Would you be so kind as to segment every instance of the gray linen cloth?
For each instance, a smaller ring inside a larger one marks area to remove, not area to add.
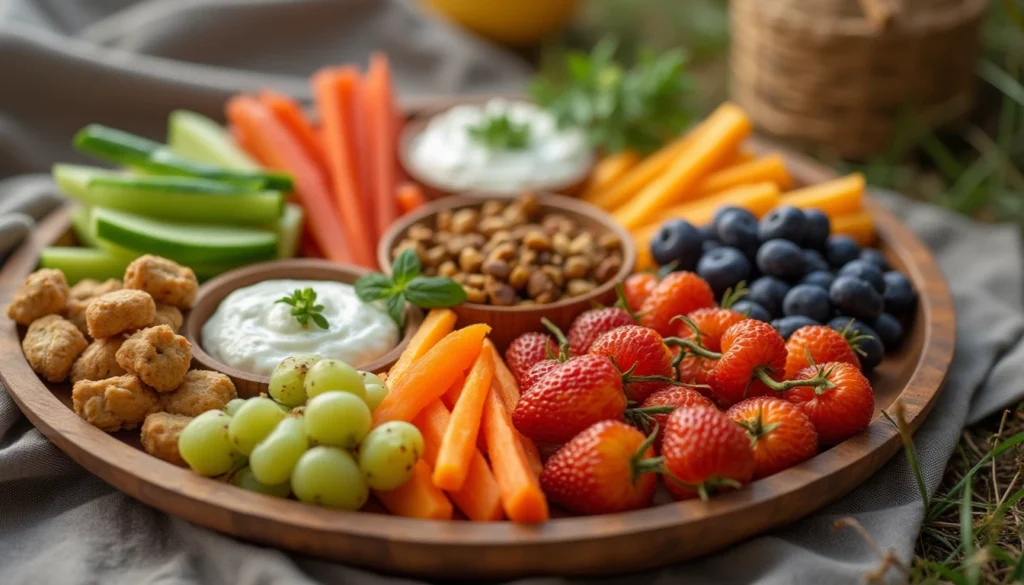
[[[68,144],[72,132],[89,121],[103,122],[160,138],[169,109],[184,107],[217,116],[225,97],[238,90],[268,86],[308,98],[306,76],[321,65],[352,60],[364,62],[371,48],[389,51],[403,96],[459,91],[479,92],[516,90],[529,72],[521,61],[395,1],[373,0],[200,0],[0,0],[0,178],[46,170],[53,161],[77,159]],[[75,464],[32,427],[7,395],[0,389],[0,581],[6,584],[239,583],[245,585],[311,583],[416,583],[338,564],[240,542],[169,516],[121,494]],[[1024,397],[1024,302],[1019,233],[1008,227],[981,226],[943,211],[887,194],[880,197],[930,246],[951,281],[958,317],[957,356],[936,407],[915,437],[928,488],[934,492],[963,426]],[[601,580],[605,583],[783,584],[856,583],[879,562],[853,531],[833,529],[835,520],[850,516],[861,522],[884,549],[891,549],[904,561],[910,560],[923,513],[915,483],[902,454],[854,492],[810,517],[707,558],[647,573]],[[0,181],[0,254],[54,203],[53,187],[45,175],[27,175]],[[559,584],[570,581],[555,577],[528,579],[520,583]],[[895,570],[889,572],[892,582],[904,580]]]

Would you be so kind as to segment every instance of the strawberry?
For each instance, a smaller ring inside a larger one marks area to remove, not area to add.
[[[695,389],[689,387],[665,385],[648,396],[643,402],[640,408],[630,411],[646,416],[638,419],[641,429],[647,431],[653,430],[656,424],[658,430],[654,445],[656,451],[660,452],[662,436],[669,416],[669,412],[660,412],[661,407],[679,408],[693,406],[715,407],[714,403]]]
[[[818,440],[816,429],[805,413],[797,406],[781,398],[768,396],[761,396],[747,399],[733,406],[725,413],[746,430],[752,445],[755,463],[753,478],[757,479],[768,476],[809,459],[817,452]]]
[[[670,274],[659,283],[641,305],[640,323],[655,330],[663,336],[671,336],[677,332],[678,327],[672,320],[679,315],[686,315],[700,308],[715,306],[715,295],[708,283],[694,273],[683,271]]]
[[[837,331],[826,325],[811,325],[802,327],[793,333],[786,343],[786,347],[788,354],[785,367],[786,379],[791,379],[801,370],[815,363],[837,362],[848,363],[860,369],[861,365],[855,350],[855,345],[859,338],[855,336],[851,337]]]
[[[657,480],[652,472],[657,466],[651,443],[654,437],[646,438],[636,429],[619,421],[605,420],[594,424],[575,436],[547,461],[539,478],[542,489],[551,501],[577,513],[586,514],[607,514],[643,508],[652,502]]]
[[[707,358],[680,351],[678,347],[671,348],[674,356],[673,362],[677,380],[685,384],[691,384],[704,386],[708,384],[710,373],[717,360]],[[701,387],[697,390],[706,396],[710,396],[710,388]]]
[[[619,369],[629,375],[643,378],[656,377],[662,379],[627,382],[624,389],[629,399],[639,402],[643,401],[650,393],[662,386],[666,380],[671,380],[673,374],[671,353],[668,347],[663,343],[662,336],[652,329],[637,325],[626,325],[605,333],[596,339],[590,349],[590,354],[604,356],[612,360]]]
[[[821,444],[836,444],[865,429],[870,423],[874,409],[874,396],[870,383],[856,366],[847,363],[831,362],[802,369],[794,379],[783,383],[785,399],[801,408],[815,427]]]
[[[578,316],[572,323],[569,329],[567,337],[572,355],[582,355],[588,353],[595,340],[604,333],[625,325],[634,325],[635,321],[628,311],[615,307],[609,307],[598,309],[588,310]]]
[[[545,359],[533,365],[525,375],[520,383],[520,392],[526,392],[531,388],[541,379],[551,372],[561,367],[564,362],[554,359]]]
[[[654,273],[648,272],[641,272],[629,276],[624,282],[623,291],[624,298],[627,306],[631,311],[639,311],[643,303],[656,287],[658,283],[658,278]]]
[[[513,412],[513,423],[520,433],[536,441],[555,443],[564,443],[594,423],[604,420],[618,420],[623,418],[627,402],[623,387],[623,376],[611,361],[602,356],[589,354],[572,358],[538,381],[522,395]]]
[[[559,353],[559,349],[554,340],[547,334],[536,332],[530,332],[521,335],[512,341],[505,353],[505,361],[518,382],[522,384],[523,378],[533,365],[543,360],[551,358]]]
[[[728,488],[737,488],[751,480],[756,465],[750,440],[743,429],[722,412],[713,408],[699,407],[678,408],[669,415],[664,434],[661,453],[666,474],[665,485],[676,499],[691,498],[698,495],[705,500],[712,491]]]
[[[721,351],[721,338],[725,331],[733,325],[748,318],[739,312],[726,308],[705,307],[694,311],[687,316],[699,333],[697,342],[709,350],[715,352]],[[682,323],[677,334],[679,338],[687,339],[695,336],[694,328],[689,323]]]

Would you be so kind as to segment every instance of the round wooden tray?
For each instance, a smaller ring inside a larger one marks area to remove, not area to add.
[[[617,515],[558,518],[537,527],[506,522],[486,523],[420,521],[373,513],[334,511],[265,496],[199,476],[146,454],[138,448],[138,431],[109,435],[84,422],[71,410],[69,385],[45,385],[31,370],[20,349],[20,330],[4,315],[0,319],[0,377],[23,412],[40,431],[85,468],[136,499],[186,520],[247,540],[389,572],[437,578],[499,579],[544,574],[605,575],[649,568],[707,554],[770,529],[786,525],[843,496],[881,467],[901,446],[895,427],[877,413],[869,429],[804,463],[707,502],[690,500]],[[866,204],[875,217],[884,250],[892,263],[907,273],[921,295],[917,315],[901,352],[888,357],[873,376],[877,408],[884,409],[901,400],[910,427],[916,431],[935,402],[953,355],[955,332],[954,312],[949,290],[938,267],[922,243],[887,211],[868,199]],[[15,287],[36,265],[39,248],[67,236],[68,216],[59,211],[43,222],[0,274],[0,302],[7,304]],[[789,165],[801,183],[829,179],[830,171],[795,157]]]

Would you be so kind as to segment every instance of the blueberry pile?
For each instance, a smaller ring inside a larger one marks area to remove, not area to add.
[[[662,224],[650,244],[651,255],[659,265],[695,272],[708,282],[719,298],[729,289],[742,282],[749,283],[749,293],[732,307],[756,319],[769,322],[786,338],[802,326],[825,323],[841,331],[848,327],[866,338],[861,344],[863,366],[868,369],[878,364],[886,352],[896,351],[903,338],[903,324],[912,317],[918,299],[909,279],[901,273],[890,268],[883,254],[877,249],[860,247],[851,237],[831,234],[829,217],[819,210],[780,206],[759,221],[750,211],[737,207],[724,207],[718,210],[711,224],[698,229],[684,220],[670,220]]]

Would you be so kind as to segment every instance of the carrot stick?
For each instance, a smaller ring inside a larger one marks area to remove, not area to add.
[[[687,149],[694,138],[694,131],[685,135],[664,146],[659,150],[646,158],[625,174],[606,188],[584,199],[606,210],[612,210],[623,204],[666,171],[672,163],[683,150]]]
[[[837,217],[832,220],[832,233],[846,235],[850,236],[862,246],[868,246],[874,243],[876,239],[876,235],[873,218],[868,211],[859,211]]]
[[[257,159],[267,161],[270,167],[291,173],[295,182],[297,198],[305,209],[308,227],[319,247],[328,259],[338,262],[352,263],[353,258],[345,229],[331,201],[331,195],[322,175],[290,132],[281,124],[267,107],[250,96],[240,95],[229,100],[226,106],[227,118],[246,136],[252,138],[252,147]]]
[[[453,410],[461,394],[466,381],[466,376],[460,376],[441,397],[441,401],[449,410]]]
[[[633,168],[642,160],[640,154],[633,150],[625,150],[618,153],[609,155],[603,158],[596,164],[586,188],[581,196],[585,200],[589,201],[597,197],[598,193],[607,188]]]
[[[831,218],[835,218],[857,212],[861,209],[865,186],[865,177],[860,173],[853,173],[849,175],[784,193],[781,200],[781,204],[790,205],[802,208],[818,208]]]
[[[406,182],[399,185],[396,194],[397,204],[403,215],[417,209],[426,204],[426,199],[419,185],[411,182]]]
[[[322,70],[314,75],[313,87],[324,130],[325,151],[334,188],[337,206],[349,237],[353,261],[362,266],[372,268],[376,267],[367,214],[363,206],[358,179],[358,160],[356,155],[355,130],[348,121],[357,88],[358,72],[352,67],[338,71]]]
[[[786,168],[784,159],[781,155],[776,153],[747,162],[730,166],[709,175],[695,186],[696,197],[703,197],[743,185],[768,181],[775,183],[782,190],[790,189],[793,181]]]
[[[236,144],[258,161],[262,166],[266,167],[270,166],[269,162],[260,158],[256,152],[256,148],[253,142],[253,138],[247,134],[238,126],[231,124],[228,129]]]
[[[483,348],[491,354],[494,365],[494,389],[498,394],[507,412],[512,413],[516,406],[520,397],[520,392],[518,384],[514,376],[505,363],[497,349],[490,339],[485,339]],[[542,461],[537,447],[533,440],[517,432],[524,452],[534,474],[539,475],[543,467]]]
[[[393,383],[401,377],[412,364],[437,344],[440,340],[453,331],[457,317],[451,309],[434,309],[429,312],[389,373],[389,379]]]
[[[721,169],[746,163],[756,159],[757,157],[755,153],[741,146],[732,156],[727,159]]]
[[[453,409],[451,421],[444,436],[434,468],[433,479],[435,485],[449,491],[457,491],[463,487],[472,455],[476,450],[476,443],[484,402],[490,390],[494,369],[493,360],[490,353],[481,350],[462,387],[462,391]]]
[[[548,504],[533,470],[512,423],[509,413],[497,392],[489,392],[484,406],[482,426],[493,471],[501,493],[502,504],[506,515],[510,520],[517,522],[543,522],[549,519]]]
[[[315,240],[308,232],[304,232],[301,237],[300,244],[300,256],[307,258],[324,258],[324,255],[318,246]]]
[[[373,160],[375,156],[371,139],[372,131],[369,118],[371,96],[368,95],[365,81],[357,73],[354,79],[353,98],[350,102],[347,112],[347,125],[351,130],[354,148],[354,154],[358,171],[355,178],[367,229],[372,247],[377,245],[381,234],[377,232],[375,194],[373,175]]]
[[[401,486],[393,490],[374,490],[374,495],[391,513],[402,517],[439,520],[451,520],[453,513],[453,508],[451,503],[443,492],[432,483],[430,466],[422,459],[413,468],[413,472],[409,480]]]
[[[493,474],[480,451],[475,449],[472,454],[465,481],[461,489],[447,493],[451,500],[469,519],[477,521],[500,521],[504,516],[499,489]],[[413,424],[419,428],[424,438],[424,446],[423,459],[432,467],[435,463],[439,447],[450,423],[451,413],[440,401],[435,400],[427,405],[414,419]]]
[[[491,328],[485,324],[474,324],[448,334],[409,367],[407,371],[392,382],[388,394],[374,412],[373,421],[374,426],[393,420],[411,421],[426,404],[440,397],[460,375],[472,366],[481,350],[483,340]]]
[[[397,164],[395,152],[397,147],[395,128],[396,112],[389,60],[385,54],[376,52],[371,55],[364,85],[365,111],[369,141],[365,149],[370,155],[371,170],[366,184],[372,188],[372,195],[371,199],[375,209],[376,233],[379,238],[398,217],[398,201],[391,195],[395,193]]]
[[[327,166],[321,137],[315,132],[309,119],[306,114],[295,100],[288,96],[265,89],[259,94],[259,100],[268,107],[285,127],[289,129],[311,159],[315,161],[321,171],[327,176]]]

